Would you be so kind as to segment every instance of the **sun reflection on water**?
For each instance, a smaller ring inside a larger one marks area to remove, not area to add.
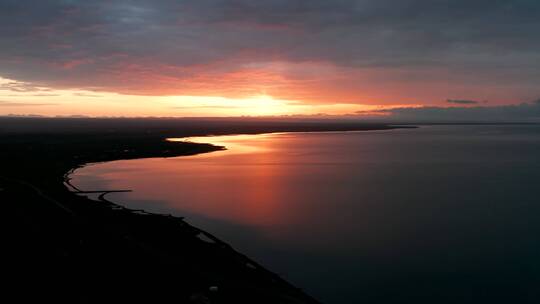
[[[268,151],[271,150],[269,139],[280,134],[278,133],[271,133],[269,134],[250,134],[230,135],[208,136],[202,136],[178,138],[168,138],[167,141],[178,142],[207,143],[212,145],[225,147],[228,154],[239,154]],[[212,153],[210,154],[202,154],[199,156],[207,157],[213,155]]]

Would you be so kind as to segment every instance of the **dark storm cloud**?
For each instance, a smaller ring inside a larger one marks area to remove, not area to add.
[[[479,101],[471,100],[453,99],[447,99],[447,103],[458,104],[476,104],[480,103]]]
[[[300,62],[324,62],[343,67],[357,69],[372,67],[391,69],[443,69],[451,81],[459,83],[459,75],[468,75],[483,83],[497,83],[532,91],[540,82],[540,0],[403,0],[399,1],[389,0],[285,0],[263,1],[234,0],[158,1],[119,0],[115,1],[49,0],[36,1],[22,0],[0,0],[0,76],[44,85],[121,91],[144,85],[151,81],[172,81],[182,90],[183,85],[205,71],[206,65],[214,73],[228,73],[257,63],[273,61]],[[187,94],[193,88],[186,85]]]
[[[414,122],[510,122],[540,122],[540,101],[511,105],[463,107],[431,107],[409,108],[401,108],[387,109],[369,112],[361,111],[356,113],[369,117],[374,114],[385,114],[390,116],[384,116],[387,120]],[[377,119],[381,117],[376,115]]]

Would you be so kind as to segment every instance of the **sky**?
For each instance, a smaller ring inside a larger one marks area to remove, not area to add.
[[[0,0],[0,115],[14,115],[167,116],[355,115],[361,117],[450,117],[518,119],[524,115],[526,120],[539,118],[540,80],[540,0],[262,0],[163,0],[159,1],[125,0]]]

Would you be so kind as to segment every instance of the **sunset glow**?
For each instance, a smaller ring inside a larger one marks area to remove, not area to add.
[[[6,114],[25,115],[29,114],[49,116],[76,116],[145,117],[151,116],[160,117],[192,117],[221,116],[270,116],[293,115],[317,115],[322,113],[330,115],[343,115],[353,113],[357,111],[369,111],[375,109],[388,108],[371,105],[347,104],[314,104],[300,103],[295,101],[275,99],[267,95],[261,95],[244,98],[231,98],[208,96],[159,96],[131,95],[107,92],[98,92],[85,90],[55,89],[44,87],[32,87],[32,89],[25,89],[29,84],[2,78],[0,78],[0,94],[3,98],[0,102],[0,110]]]
[[[452,4],[408,0],[398,3],[383,1],[301,1],[293,5],[285,1],[266,1],[257,4],[243,1],[206,1],[136,1],[51,1],[28,4],[10,1],[0,5],[0,23],[3,46],[0,50],[0,115],[91,116],[121,117],[297,116],[381,116],[415,118],[438,112],[435,116],[458,120],[464,111],[479,120],[499,119],[514,120],[512,107],[525,105],[521,112],[528,113],[540,96],[537,35],[539,28],[534,13],[539,8],[525,0],[510,6],[500,2],[475,6],[466,1]],[[409,108],[433,108],[416,113]],[[457,109],[448,115],[447,107]]]

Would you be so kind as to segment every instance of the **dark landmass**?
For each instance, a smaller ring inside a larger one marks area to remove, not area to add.
[[[9,257],[5,260],[10,271],[4,272],[13,288],[23,288],[23,292],[17,292],[17,303],[31,300],[63,302],[137,302],[160,303],[165,302],[188,303],[317,303],[317,301],[233,249],[224,242],[176,217],[152,214],[120,207],[105,199],[106,192],[101,192],[100,201],[93,201],[77,193],[77,189],[69,187],[68,173],[74,169],[89,163],[115,160],[154,157],[170,157],[208,152],[223,149],[212,145],[183,142],[167,142],[164,138],[216,134],[316,131],[380,130],[396,128],[388,125],[373,124],[302,121],[226,120],[148,119],[60,119],[38,118],[0,118],[0,192],[7,238],[2,247]],[[120,189],[83,189],[103,191]]]

